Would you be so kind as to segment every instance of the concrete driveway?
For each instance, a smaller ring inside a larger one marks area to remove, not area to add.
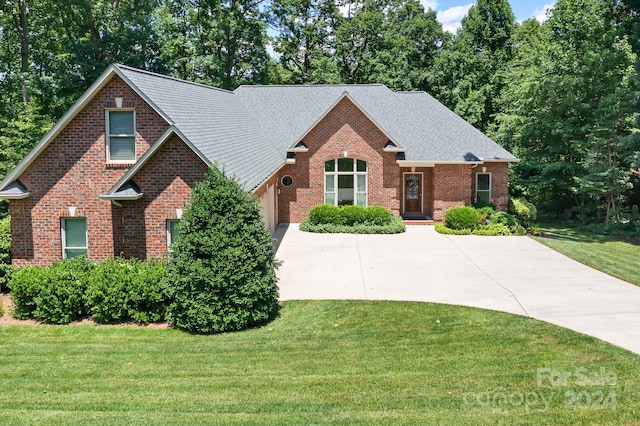
[[[299,231],[297,224],[279,227],[275,235],[278,239],[277,258],[284,261],[278,273],[281,300],[327,299],[391,300],[435,302],[491,309],[532,317],[596,337],[640,354],[640,288],[578,263],[527,237],[448,236],[436,233],[432,226],[407,226],[407,233],[392,235],[315,234]]]

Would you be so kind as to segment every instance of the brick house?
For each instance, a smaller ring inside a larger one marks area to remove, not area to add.
[[[380,205],[405,218],[442,220],[445,209],[479,200],[491,201],[500,209],[506,210],[508,165],[517,159],[424,92],[394,92],[381,85],[242,86],[232,92],[188,82],[120,65],[111,65],[39,143],[0,184],[0,198],[8,200],[12,221],[13,265],[40,264],[85,253],[95,261],[119,255],[147,258],[165,256],[192,188],[213,164],[223,168],[260,201],[266,226],[273,230],[279,223],[303,221],[311,207],[318,203]]]

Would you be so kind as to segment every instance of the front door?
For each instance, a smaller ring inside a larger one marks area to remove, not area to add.
[[[405,173],[404,175],[405,213],[422,213],[422,173]]]

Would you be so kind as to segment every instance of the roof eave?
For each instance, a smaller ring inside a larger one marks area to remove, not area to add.
[[[107,199],[107,197],[116,196],[118,190],[136,174],[170,137],[172,134],[176,134],[182,141],[186,143],[199,158],[208,166],[212,164],[189,140],[175,126],[171,126],[145,153],[116,183],[108,192],[100,197]]]
[[[6,188],[6,186],[17,179],[33,162],[39,155],[51,142],[67,125],[93,98],[96,93],[106,85],[117,72],[115,65],[110,65],[101,75],[83,94],[78,100],[49,131],[40,141],[23,159],[0,183],[0,191]]]
[[[295,149],[295,145],[305,138],[339,103],[346,98],[354,105],[384,134],[386,138],[393,142],[398,148],[404,148],[396,139],[391,137],[388,131],[382,126],[372,117],[369,114],[366,110],[359,105],[347,91],[344,91],[337,99],[334,103],[313,122],[311,126],[300,135],[289,149]]]
[[[144,194],[145,193],[140,193],[138,194],[125,195],[111,194],[104,194],[99,196],[99,198],[104,200],[119,201],[129,201],[138,200],[142,198]]]
[[[28,198],[31,194],[29,192],[16,194],[2,194],[2,192],[0,192],[0,199],[7,200],[16,200]]]

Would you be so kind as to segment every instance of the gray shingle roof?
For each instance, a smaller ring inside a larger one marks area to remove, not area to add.
[[[193,83],[120,65],[114,65],[108,68],[27,156],[0,182],[0,198],[12,198],[28,196],[26,189],[17,179],[48,145],[106,83],[116,73],[124,79],[170,123],[169,131],[122,178],[105,196],[109,198],[123,190],[130,196],[135,196],[135,189],[123,187],[171,133],[179,134],[207,163],[215,163],[236,179],[248,190],[254,189],[286,163],[287,150],[295,147],[312,127],[341,99],[347,95],[389,137],[398,152],[398,158],[412,162],[438,163],[496,161],[518,161],[511,154],[424,92],[394,92],[383,85],[309,85],[287,86],[241,86],[233,92]]]
[[[238,179],[248,189],[253,189],[285,163],[287,150],[297,145],[306,134],[342,97],[349,96],[397,146],[405,149],[404,160],[416,162],[478,162],[484,160],[516,161],[515,157],[425,92],[394,92],[383,85],[316,85],[242,86],[231,92],[118,65],[122,74],[159,109],[211,163],[216,163]]]
[[[119,65],[119,69],[127,80],[136,87],[159,109],[169,118],[174,126],[212,163],[216,163],[230,175],[235,176],[246,189],[253,189],[285,162],[286,152],[276,149],[259,126],[257,121],[249,115],[244,107],[232,92],[179,80]]]

